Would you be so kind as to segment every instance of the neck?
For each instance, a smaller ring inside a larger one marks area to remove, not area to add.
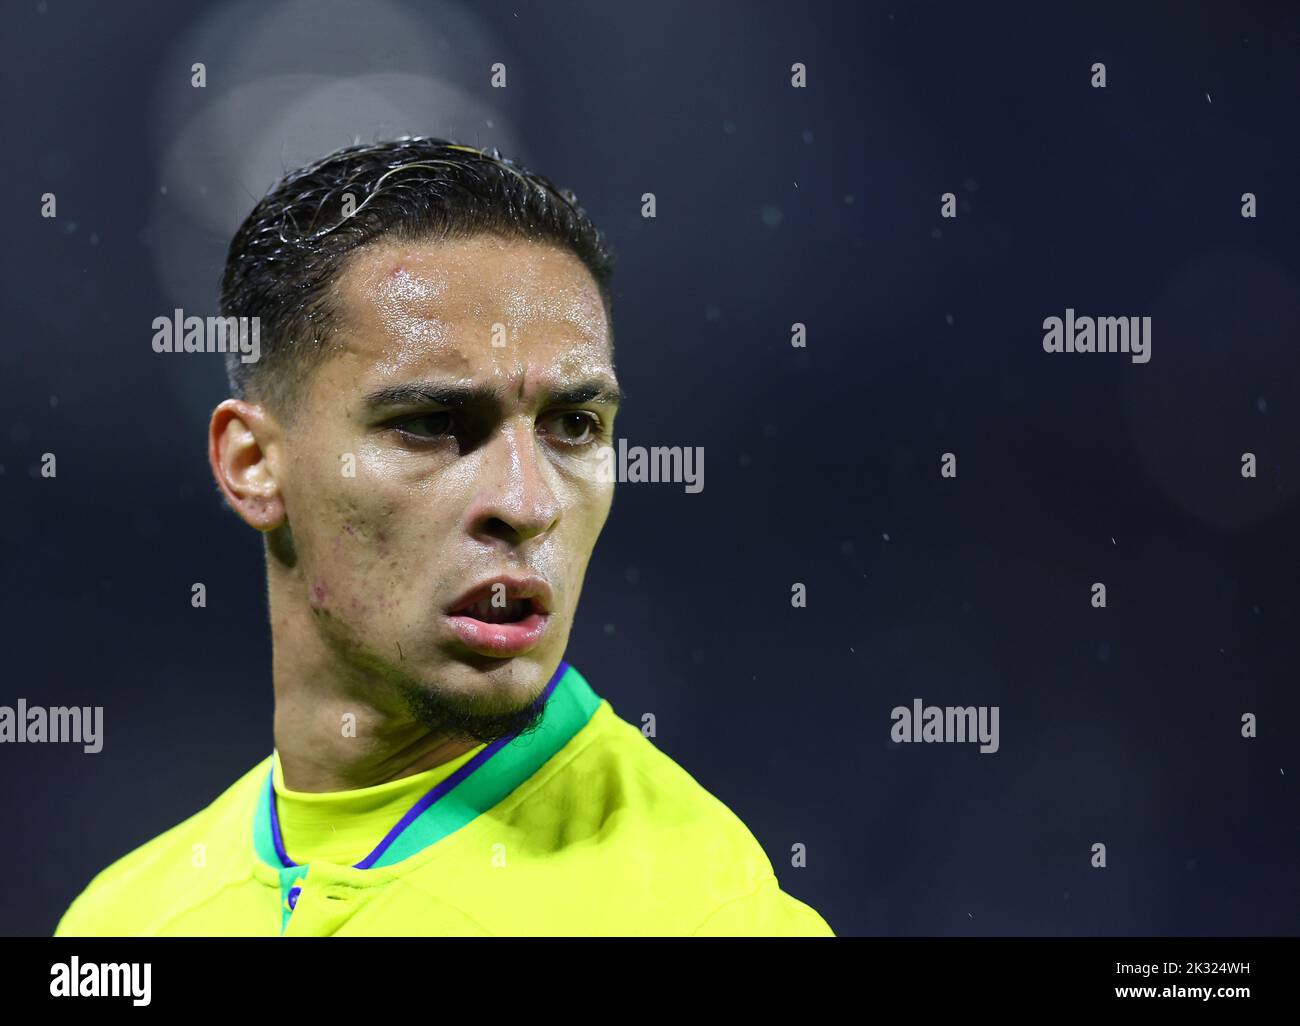
[[[301,585],[282,578],[294,575],[292,570],[273,567],[269,590],[272,628],[275,709],[273,735],[287,789],[308,792],[343,791],[372,786],[419,773],[461,756],[479,743],[473,740],[435,735],[413,717],[395,687],[381,673],[346,664],[322,635],[302,596]]]

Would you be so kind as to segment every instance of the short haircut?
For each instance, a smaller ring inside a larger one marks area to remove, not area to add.
[[[585,264],[599,289],[608,323],[612,326],[610,282],[615,255],[570,190],[558,190],[549,180],[501,156],[495,148],[485,151],[441,139],[423,137],[346,147],[286,176],[254,207],[232,239],[222,281],[221,316],[259,318],[259,360],[243,364],[238,350],[227,354],[226,365],[232,395],[261,402],[291,416],[300,389],[319,360],[338,317],[329,300],[329,289],[350,253],[375,241],[455,240],[480,235],[534,241],[569,250]]]

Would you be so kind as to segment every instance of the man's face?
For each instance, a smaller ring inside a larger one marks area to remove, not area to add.
[[[610,443],[618,395],[606,318],[596,284],[577,256],[547,245],[480,236],[451,242],[377,243],[353,253],[335,284],[332,298],[339,315],[332,351],[311,374],[297,415],[285,432],[279,478],[297,563],[290,579],[333,652],[364,675],[437,694],[485,714],[516,709],[537,697],[564,652],[591,552],[610,510],[614,485],[597,474],[599,448]]]

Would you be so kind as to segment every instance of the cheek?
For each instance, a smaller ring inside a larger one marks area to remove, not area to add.
[[[298,547],[310,606],[314,611],[352,617],[383,610],[395,599],[391,568],[399,563],[394,554],[396,547],[395,529],[400,511],[378,494],[355,481],[326,483],[310,510],[303,509],[294,526],[295,539],[302,539]]]
[[[465,545],[457,545],[459,526],[455,505],[441,485],[435,490],[430,482],[372,475],[363,480],[328,483],[329,493],[322,492],[309,528],[309,543],[300,550],[308,600],[313,611],[353,621],[373,620],[374,632],[397,627],[401,622],[426,615],[425,607],[446,589],[464,584]]]
[[[428,474],[413,475],[412,467],[363,435],[317,423],[313,433],[301,438],[286,481],[286,509],[299,561],[303,592],[311,611],[322,616],[347,621],[393,619],[421,591],[427,592],[429,574],[419,569],[434,561],[441,527],[430,506]]]
[[[585,486],[581,507],[583,514],[584,529],[591,538],[592,545],[603,528],[611,511],[614,495],[614,484],[610,482],[595,482]]]
[[[583,574],[609,515],[613,499],[614,487],[612,483],[584,483],[582,488],[571,495],[566,517],[568,530],[563,534],[564,553],[571,577],[580,578]]]

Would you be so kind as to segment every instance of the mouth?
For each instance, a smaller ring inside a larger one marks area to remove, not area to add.
[[[551,618],[552,594],[549,585],[539,578],[496,577],[479,583],[447,607],[448,623],[463,645],[478,654],[499,658],[510,658],[524,653],[537,645],[544,635]]]

